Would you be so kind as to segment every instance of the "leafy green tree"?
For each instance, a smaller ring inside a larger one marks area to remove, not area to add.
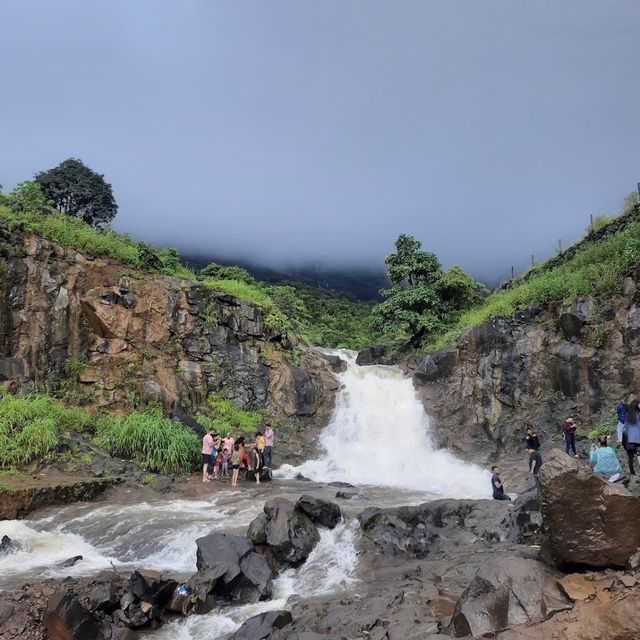
[[[227,266],[212,262],[201,269],[199,275],[203,277],[211,278],[219,280],[236,280],[250,284],[254,284],[256,281],[254,277],[246,270],[238,266]]]
[[[35,178],[42,188],[45,199],[52,202],[58,211],[65,214],[78,217],[95,227],[101,227],[109,223],[116,215],[118,207],[114,198],[111,185],[105,181],[104,176],[95,172],[88,167],[79,159],[69,158],[53,169],[35,174]]]
[[[489,291],[486,286],[476,280],[457,266],[452,266],[448,271],[442,274],[438,288],[442,300],[449,306],[452,311],[460,311],[468,309],[473,306],[480,303],[489,295]]]
[[[27,181],[17,185],[7,197],[7,201],[11,209],[14,213],[35,214],[45,215],[52,212],[52,208],[47,201],[38,182],[34,181]]]

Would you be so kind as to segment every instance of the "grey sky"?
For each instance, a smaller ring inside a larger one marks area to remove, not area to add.
[[[558,238],[575,239],[586,226],[589,213],[612,212],[640,178],[640,1],[632,0],[304,1],[90,1],[38,2],[1,1],[0,65],[3,95],[0,101],[0,181],[6,188],[73,155],[107,176],[121,208],[114,227],[141,239],[228,256],[246,256],[270,262],[320,261],[380,265],[398,233],[413,233],[447,265],[457,263],[479,277],[492,279],[552,249]]]

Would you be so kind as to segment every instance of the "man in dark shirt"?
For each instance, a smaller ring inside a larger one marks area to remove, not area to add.
[[[492,493],[493,499],[500,500],[512,500],[509,496],[504,493],[504,483],[500,477],[500,471],[498,466],[492,466],[491,470],[492,472],[492,477],[491,481],[492,487]]]
[[[542,458],[540,452],[531,447],[527,447],[527,451],[529,455],[529,467],[530,473],[537,477],[538,473],[542,464]]]
[[[539,439],[537,433],[530,428],[528,428],[526,432],[526,443],[527,449],[531,448],[532,449],[537,450],[536,451],[540,449],[540,444]]]

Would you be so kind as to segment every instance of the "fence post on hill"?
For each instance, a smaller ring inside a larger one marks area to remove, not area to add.
[[[592,234],[594,227],[593,218],[593,214],[590,214],[590,231]]]
[[[534,265],[534,254],[531,254],[531,267],[535,266]]]
[[[561,237],[558,241],[559,253],[562,253],[562,240]]]
[[[515,279],[514,278],[514,267],[512,264],[511,269],[511,280]]]

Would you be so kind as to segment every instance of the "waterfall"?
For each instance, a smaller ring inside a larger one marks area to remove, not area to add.
[[[319,438],[323,454],[319,459],[307,461],[297,468],[285,464],[280,472],[281,477],[291,477],[298,473],[318,482],[342,481],[357,485],[384,486],[458,498],[490,497],[490,474],[476,465],[463,462],[447,451],[434,448],[430,435],[430,419],[426,414],[411,380],[396,366],[357,366],[355,352],[335,350],[330,352],[341,357],[347,364],[346,370],[338,375],[341,385],[332,419]]]

